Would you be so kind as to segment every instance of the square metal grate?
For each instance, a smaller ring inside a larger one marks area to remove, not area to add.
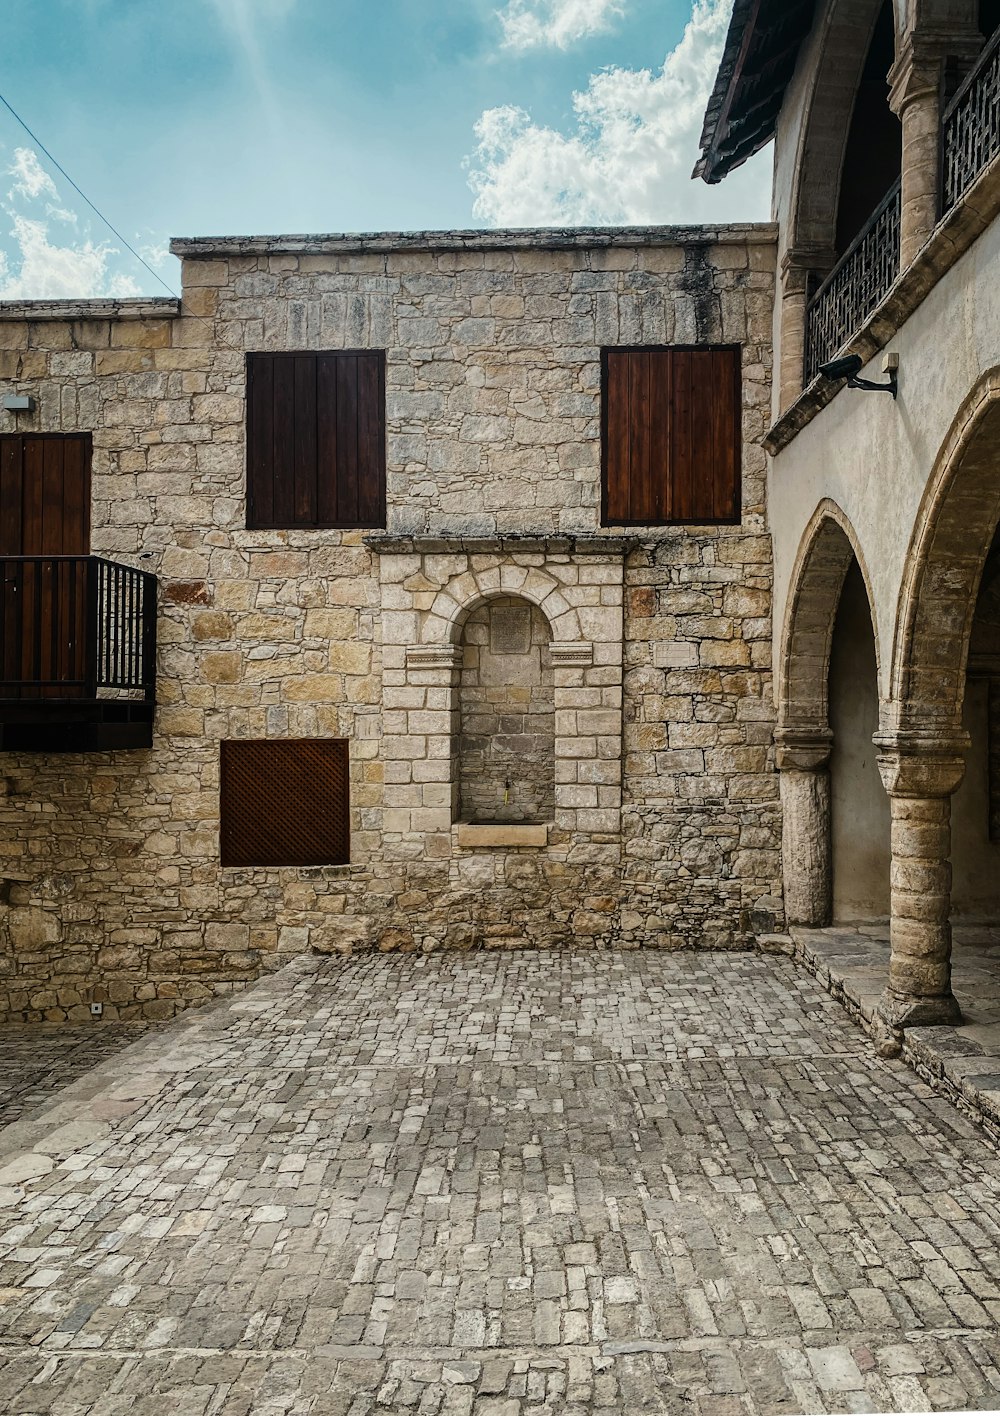
[[[220,802],[221,829],[220,834],[222,866],[308,866],[346,864],[350,858],[349,790],[349,756],[347,739],[301,739],[297,740],[226,740],[221,743]]]

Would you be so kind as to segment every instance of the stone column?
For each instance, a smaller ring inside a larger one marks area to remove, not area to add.
[[[978,51],[982,39],[957,27],[949,31],[908,33],[889,75],[890,88],[889,103],[902,125],[901,214],[901,270],[907,268],[926,242],[937,223],[939,207],[943,62],[947,56],[969,65]]]
[[[784,412],[803,392],[806,337],[806,314],[811,277],[822,275],[832,267],[834,257],[831,249],[814,247],[795,247],[786,251],[781,261],[779,412]]]
[[[902,744],[891,735],[878,734],[873,741],[881,750],[877,760],[882,779],[891,799],[891,954],[888,986],[879,1007],[883,1019],[894,1032],[910,1026],[957,1025],[962,1018],[951,988],[951,797],[964,776],[963,744],[959,739]]]
[[[828,768],[833,738],[829,728],[807,730],[786,728],[776,729],[776,760],[780,775],[780,790],[783,816],[782,849],[786,920],[788,924],[822,927],[830,923],[832,912],[832,890],[830,780]]]

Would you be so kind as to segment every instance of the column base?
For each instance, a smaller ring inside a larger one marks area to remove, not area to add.
[[[883,994],[878,1006],[878,1012],[881,1019],[894,1033],[910,1027],[959,1026],[963,1021],[961,1011],[957,1001],[951,992],[929,996],[921,996],[900,993],[888,987]]]

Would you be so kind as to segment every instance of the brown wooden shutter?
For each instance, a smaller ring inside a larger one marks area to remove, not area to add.
[[[247,525],[251,528],[330,527],[376,527],[385,525],[385,357],[380,350],[311,353],[247,354]]]
[[[45,558],[26,563],[7,561],[0,571],[3,584],[0,593],[0,677],[5,698],[72,698],[81,696],[87,672],[86,597],[86,567],[82,561],[52,561],[50,557],[86,557],[90,547],[91,438],[89,434],[0,434],[0,556]]]
[[[90,434],[0,434],[0,555],[85,555],[89,553],[91,441]]]
[[[316,866],[348,863],[350,858],[348,741],[339,739],[227,740],[221,743],[220,778],[220,845],[222,866]]]
[[[606,349],[602,352],[602,384],[603,524],[739,523],[741,507],[741,354],[738,347],[697,347]]]

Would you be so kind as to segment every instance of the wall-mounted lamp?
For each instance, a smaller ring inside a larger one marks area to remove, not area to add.
[[[21,412],[33,412],[36,406],[34,398],[28,395],[4,395],[2,405],[5,411],[14,413]]]
[[[888,383],[878,383],[857,377],[865,362],[859,355],[849,355],[832,361],[819,367],[819,372],[823,377],[834,381],[847,378],[847,387],[871,391],[885,391],[890,393],[894,400],[897,398],[899,357],[896,353],[887,354],[883,363],[883,372],[888,374]]]

